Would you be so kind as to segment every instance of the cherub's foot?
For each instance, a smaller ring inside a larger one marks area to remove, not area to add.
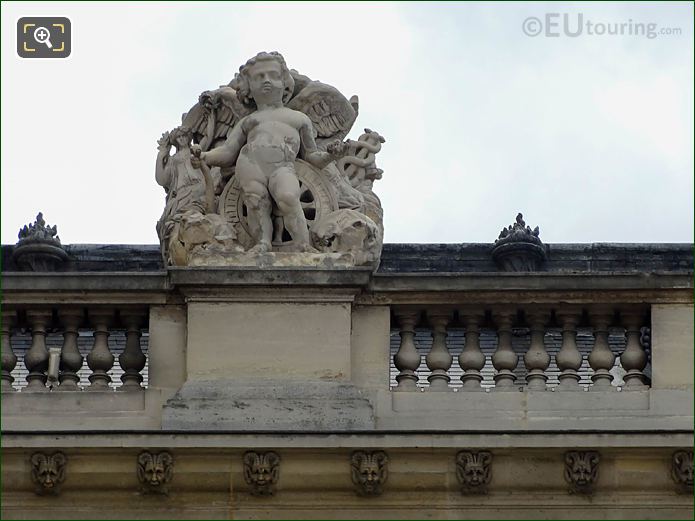
[[[247,252],[251,253],[260,254],[269,252],[272,248],[271,244],[263,241],[262,241],[258,243]]]

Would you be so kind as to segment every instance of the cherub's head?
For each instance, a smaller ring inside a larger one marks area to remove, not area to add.
[[[281,96],[283,104],[287,103],[293,94],[294,86],[294,80],[281,54],[277,52],[261,52],[241,66],[239,72],[235,77],[230,86],[236,90],[239,99],[245,106],[252,106],[256,104],[255,97],[263,96],[269,98],[276,96]]]
[[[184,125],[177,127],[170,132],[169,137],[170,142],[175,146],[177,150],[183,149],[189,146],[192,138],[192,130],[188,127]]]

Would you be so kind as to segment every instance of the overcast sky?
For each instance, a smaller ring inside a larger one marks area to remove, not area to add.
[[[162,132],[180,124],[182,114],[196,102],[199,93],[229,82],[241,64],[260,50],[280,50],[291,68],[360,98],[360,115],[349,137],[356,140],[365,126],[380,132],[387,140],[376,160],[385,176],[374,185],[384,207],[385,242],[492,242],[520,210],[532,227],[539,225],[544,242],[692,242],[693,236],[693,11],[692,3],[540,3],[350,4],[134,3],[2,2],[2,243],[16,243],[18,229],[42,210],[49,224],[57,224],[63,243],[157,243],[155,224],[164,207],[164,191],[154,180],[156,142]],[[72,55],[66,59],[23,60],[16,55],[16,23],[21,16],[67,16],[73,25]],[[656,23],[655,36],[629,34],[630,25]],[[565,13],[573,33],[581,14],[583,33],[573,38],[562,31]],[[601,25],[623,24],[622,35],[595,34]]]

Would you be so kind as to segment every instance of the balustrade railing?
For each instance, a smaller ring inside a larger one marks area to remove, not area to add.
[[[141,391],[147,384],[148,308],[122,308],[80,307],[73,306],[53,308],[2,309],[2,392],[95,391]]]
[[[391,367],[391,387],[393,391],[456,391],[465,392],[488,391],[610,391],[647,389],[650,381],[649,310],[647,306],[597,304],[583,307],[493,306],[487,308],[463,306],[446,308],[409,305],[392,308],[391,349],[393,363]]]

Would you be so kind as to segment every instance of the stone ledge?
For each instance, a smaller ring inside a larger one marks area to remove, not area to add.
[[[693,446],[694,437],[692,430],[653,432],[629,431],[599,432],[556,431],[508,433],[504,432],[450,433],[426,432],[396,432],[392,431],[374,432],[275,433],[263,432],[197,432],[148,430],[140,432],[125,431],[95,432],[68,431],[64,432],[45,431],[19,432],[6,429],[3,433],[3,449],[24,449],[48,447],[59,448],[141,448],[145,446],[187,449],[225,449],[284,448],[292,449],[355,448],[403,448],[442,449],[459,448],[542,449],[571,447],[580,448],[604,447],[619,448],[679,448]]]
[[[369,286],[370,291],[378,292],[429,291],[445,292],[460,291],[523,291],[549,292],[558,290],[567,291],[628,290],[653,290],[670,291],[693,288],[692,274],[667,272],[657,273],[614,272],[598,273],[552,273],[546,272],[524,273],[490,273],[484,272],[472,273],[440,272],[438,273],[376,273]]]
[[[47,273],[25,272],[2,272],[3,293],[44,291],[48,292],[83,291],[119,291],[144,293],[142,292],[163,291],[167,289],[167,275],[165,271],[159,272],[67,272]]]
[[[354,268],[339,268],[333,269],[302,267],[274,267],[262,269],[255,267],[221,268],[201,267],[199,268],[170,268],[168,273],[170,282],[173,287],[192,286],[265,286],[283,287],[300,286],[351,286],[362,287],[367,285],[371,276],[371,268],[358,267]]]

